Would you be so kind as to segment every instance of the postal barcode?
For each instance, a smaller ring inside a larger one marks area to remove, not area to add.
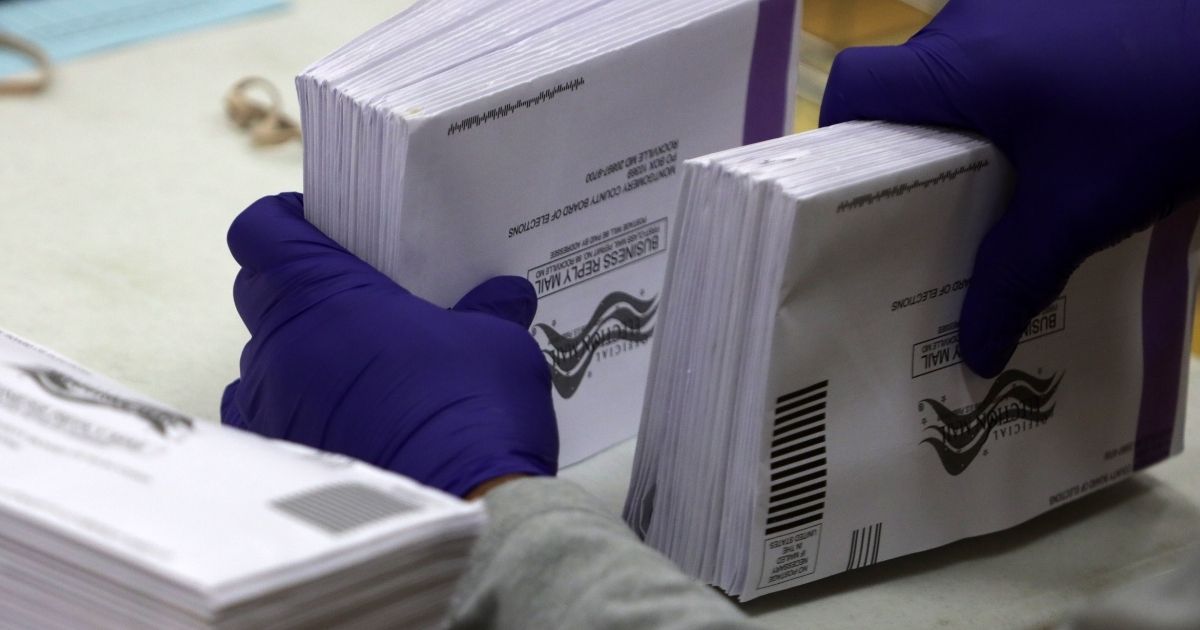
[[[282,498],[272,502],[273,507],[330,533],[339,534],[383,519],[414,510],[416,506],[401,500],[396,497],[360,483],[340,483]]]
[[[822,518],[825,505],[827,470],[825,438],[826,418],[826,401],[829,384],[827,380],[794,391],[779,397],[776,402],[770,449],[770,490],[765,534],[770,535],[819,522]]]
[[[847,571],[872,565],[878,562],[882,530],[882,522],[873,525],[855,530],[851,536],[850,549],[846,569]]]

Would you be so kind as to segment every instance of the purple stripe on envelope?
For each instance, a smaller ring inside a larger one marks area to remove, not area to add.
[[[1200,202],[1193,202],[1177,210],[1154,227],[1147,257],[1143,290],[1143,383],[1134,454],[1134,469],[1141,469],[1166,459],[1170,455],[1177,417],[1183,364],[1186,360],[1189,314],[1190,279],[1188,262],[1192,239],[1200,212]]]
[[[746,114],[744,123],[743,144],[750,144],[778,137],[791,130],[784,129],[787,120],[788,108],[792,106],[792,97],[788,94],[790,61],[792,53],[792,40],[797,8],[795,0],[762,0],[759,5],[757,28],[750,68]]]

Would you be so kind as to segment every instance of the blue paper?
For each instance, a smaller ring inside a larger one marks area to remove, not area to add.
[[[285,0],[0,0],[0,29],[38,44],[56,61],[115,46],[148,39],[282,6]],[[18,55],[0,52],[0,77],[27,70],[31,67],[26,60]]]

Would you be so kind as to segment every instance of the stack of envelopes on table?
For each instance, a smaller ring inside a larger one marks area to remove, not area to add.
[[[1180,451],[1195,269],[1192,257],[1198,204],[1180,209],[1159,225],[1089,259],[1074,275],[1061,295],[1031,321],[1007,369],[994,379],[979,378],[963,365],[958,346],[958,313],[971,280],[976,247],[1005,208],[1012,175],[1001,153],[982,139],[941,130],[876,123],[849,123],[699,158],[685,164],[676,248],[668,278],[626,515],[632,527],[691,574],[745,599],[1016,524],[1116,481]]]
[[[640,410],[679,183],[680,160],[778,136],[790,129],[799,9],[795,0],[442,0],[420,2],[310,66],[297,79],[305,141],[305,216],[328,235],[421,297],[447,307],[488,276],[508,274],[527,277],[538,292],[539,312],[532,330],[551,365],[561,428],[561,464],[569,464],[634,434]]]
[[[283,443],[180,415],[24,341],[0,331],[0,626],[26,628],[430,628],[438,626],[485,517],[481,508],[347,458]]]

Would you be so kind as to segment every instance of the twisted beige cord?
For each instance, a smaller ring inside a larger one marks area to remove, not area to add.
[[[31,94],[40,92],[46,89],[51,82],[53,74],[50,59],[42,49],[33,43],[8,33],[0,32],[0,48],[14,51],[28,58],[34,63],[36,73],[32,76],[19,76],[11,78],[0,79],[0,95],[25,94]]]
[[[276,87],[269,81],[260,77],[246,77],[237,82],[226,96],[226,111],[229,118],[239,127],[250,131],[252,142],[258,146],[281,144],[301,137],[299,125],[280,111],[281,97]],[[265,105],[260,101],[250,97],[249,93],[255,89],[265,93],[267,101]]]

